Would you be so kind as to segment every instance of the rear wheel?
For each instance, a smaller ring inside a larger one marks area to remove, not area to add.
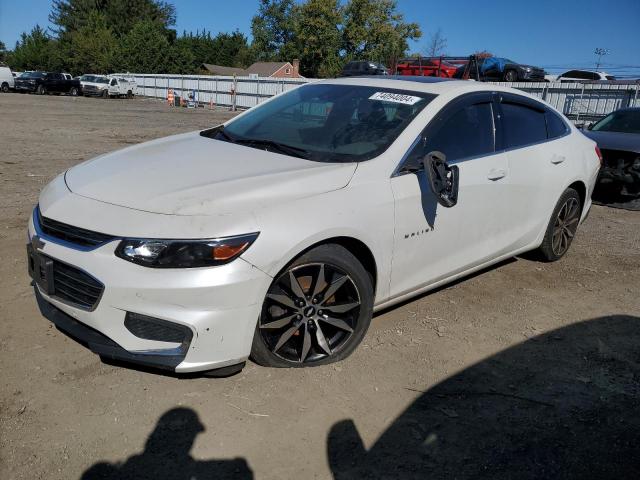
[[[1,86],[0,85],[0,90],[4,93],[10,92],[9,91],[9,86],[7,82],[3,82]]]
[[[538,251],[543,260],[548,261],[557,261],[565,255],[569,248],[576,233],[579,222],[581,216],[582,208],[580,197],[577,191],[570,187],[563,193],[556,206],[550,220],[542,243]]]
[[[46,87],[42,86],[44,85],[39,85],[37,88],[37,92],[39,95],[43,95],[47,93]]]
[[[251,357],[258,364],[275,367],[298,367],[322,365],[341,360],[349,356],[363,339],[371,320],[373,301],[373,287],[370,277],[362,265],[348,250],[338,245],[322,245],[307,252],[291,263],[273,282],[267,293],[254,335]]]
[[[69,92],[71,96],[78,96],[79,92],[78,88],[76,87],[72,87]]]
[[[133,97],[134,96],[132,91],[130,90],[129,90],[126,95],[128,99],[132,99]]]

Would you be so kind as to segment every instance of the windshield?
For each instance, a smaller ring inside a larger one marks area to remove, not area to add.
[[[300,87],[248,112],[227,125],[202,132],[201,135],[219,140],[242,144],[251,147],[274,151],[315,161],[338,162],[362,161],[373,158],[384,152],[417,115],[436,95],[384,88],[347,85],[317,84]]]
[[[91,75],[82,75],[80,78],[81,81],[88,82],[93,82],[95,77]]]
[[[591,129],[593,131],[614,132],[629,133],[640,133],[640,110],[627,110],[612,113],[594,125]]]
[[[95,82],[93,83],[105,84],[109,83],[109,79],[106,77],[95,77],[93,81]]]

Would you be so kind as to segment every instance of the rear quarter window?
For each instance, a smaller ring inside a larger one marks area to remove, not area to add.
[[[547,134],[547,139],[553,139],[561,137],[565,135],[569,130],[569,128],[564,120],[556,113],[548,109],[545,113],[546,120]]]

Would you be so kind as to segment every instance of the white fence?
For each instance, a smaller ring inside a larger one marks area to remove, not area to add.
[[[292,79],[189,75],[120,74],[137,82],[139,95],[166,99],[170,88],[175,95],[187,99],[192,94],[195,101],[201,104],[211,104],[236,108],[251,108],[267,98],[305,83],[316,81],[312,79]],[[620,108],[640,105],[640,83],[634,83],[532,83],[519,82],[499,84],[517,88],[543,99],[561,111],[576,123],[581,123],[594,120]]]

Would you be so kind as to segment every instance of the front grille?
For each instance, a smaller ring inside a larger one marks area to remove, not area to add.
[[[39,208],[36,213],[36,220],[39,224],[40,230],[48,236],[62,240],[85,247],[96,247],[112,240],[116,237],[113,236],[76,227],[41,216]]]
[[[96,306],[102,294],[104,287],[100,282],[83,271],[64,263],[53,260],[53,296],[63,301],[87,310],[93,310]]]

